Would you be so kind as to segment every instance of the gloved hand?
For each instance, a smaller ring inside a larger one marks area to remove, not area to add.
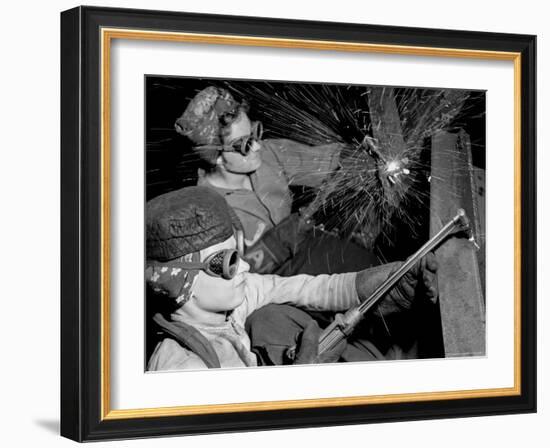
[[[409,270],[400,280],[378,303],[374,308],[376,313],[385,316],[410,309],[415,299],[427,300],[433,304],[437,302],[438,295],[437,270],[437,261],[434,253],[428,253]],[[402,263],[398,262],[367,269],[356,274],[356,288],[361,301],[366,300],[382,282],[400,267]]]
[[[332,349],[320,355],[318,354],[319,342],[321,331],[316,321],[312,320],[306,327],[302,333],[297,346],[294,364],[309,364],[330,363],[337,362],[345,349],[347,344],[346,340],[343,340]]]

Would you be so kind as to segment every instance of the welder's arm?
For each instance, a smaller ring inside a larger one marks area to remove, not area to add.
[[[340,152],[339,162],[338,167],[348,176],[353,179],[359,178],[364,179],[369,176],[374,174],[377,169],[375,159],[366,152],[365,148],[351,145],[345,145]],[[354,188],[355,184],[350,182],[349,187]],[[359,182],[356,187],[362,187],[362,182]]]
[[[324,274],[313,276],[304,274],[288,277],[247,273],[245,300],[242,309],[246,317],[255,310],[271,303],[280,304],[293,304],[306,309],[321,311],[345,311],[357,305],[368,298],[385,279],[401,266],[401,261],[366,269],[356,273],[335,274],[331,275]],[[433,253],[429,253],[417,263],[377,305],[376,310],[383,316],[410,309],[416,296],[421,296],[434,304],[438,297],[437,272],[437,262]]]
[[[269,304],[292,304],[309,310],[330,311],[344,311],[359,304],[356,286],[356,273],[327,275],[325,274],[314,276],[304,274],[287,277],[283,277],[275,275],[247,274],[244,309],[246,315],[250,315],[255,310]]]
[[[266,151],[271,151],[273,156],[276,160],[283,170],[291,185],[301,185],[311,187],[319,187],[327,176],[339,167],[340,159],[340,153],[344,145],[337,143],[333,143],[322,145],[312,146],[285,139],[276,139],[263,142]]]

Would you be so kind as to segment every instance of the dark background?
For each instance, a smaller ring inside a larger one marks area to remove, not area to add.
[[[197,183],[197,170],[202,163],[193,152],[189,141],[175,132],[174,123],[182,114],[190,100],[201,90],[212,84],[229,89],[237,101],[246,100],[250,106],[249,113],[251,120],[260,120],[264,126],[264,138],[290,138],[303,143],[318,144],[333,141],[354,142],[361,141],[364,135],[363,129],[370,127],[367,101],[362,97],[366,86],[354,85],[339,85],[212,79],[157,76],[146,76],[145,81],[146,103],[146,196],[148,200],[158,195]],[[421,226],[413,231],[408,224],[397,221],[385,233],[385,238],[378,238],[374,249],[381,260],[390,261],[404,259],[419,248],[429,237],[429,204],[412,202],[406,205],[411,208],[408,212],[420,217]],[[258,98],[248,95],[239,96],[239,92],[255,90],[271,95],[290,97],[296,107],[316,116],[334,131],[332,135],[310,136],[294,131],[291,126],[282,126]],[[461,110],[444,129],[451,131],[464,129],[470,136],[474,167],[485,169],[485,92],[471,92]],[[416,309],[426,324],[420,329],[420,357],[437,357],[443,355],[441,320],[438,308]],[[439,90],[433,89],[394,88],[395,96],[400,115],[410,101]],[[295,207],[304,205],[313,195],[304,187],[291,187],[295,200]],[[421,157],[426,168],[425,180],[429,176],[430,154],[430,139],[426,138],[421,149]],[[358,107],[364,110],[360,123],[355,122],[349,111]],[[156,337],[147,337],[147,360],[156,343]],[[400,329],[407,335],[407,321],[394,323],[391,328]],[[148,315],[159,309],[148,300]],[[429,192],[429,184],[427,180],[419,186]],[[337,213],[339,210],[328,210],[326,214]],[[299,94],[301,90],[308,94],[303,97]],[[319,100],[315,101],[317,92]]]
[[[148,200],[158,195],[196,182],[196,171],[200,162],[192,152],[188,140],[175,132],[174,123],[182,114],[190,100],[201,90],[210,85],[250,89],[255,88],[274,94],[284,94],[289,85],[302,86],[311,92],[317,89],[333,89],[344,100],[364,108],[368,112],[366,101],[362,101],[360,96],[366,86],[333,85],[325,84],[253,81],[157,76],[145,76],[146,107],[146,136],[146,195]],[[462,110],[449,125],[449,129],[462,128],[470,135],[474,165],[485,169],[485,92],[472,92]],[[281,137],[290,138],[307,143],[315,142],[314,138],[309,142],[291,135],[293,130],[283,132],[278,124],[273,122],[270,114],[258,107],[253,98],[247,97],[250,107],[249,115],[252,120],[261,120],[264,126],[264,136],[268,138]],[[338,104],[334,105],[328,104],[326,109],[340,115],[339,123],[331,122],[335,132],[343,141],[350,142],[362,139],[355,125],[342,114]],[[312,109],[312,105],[305,101],[296,100],[297,106],[305,110]],[[399,92],[405,90],[397,88],[396,97],[399,106]],[[234,94],[237,101],[244,99]],[[428,89],[418,89],[423,92]]]

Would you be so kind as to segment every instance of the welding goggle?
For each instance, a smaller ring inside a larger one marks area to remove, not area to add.
[[[239,257],[237,249],[224,249],[211,254],[203,261],[186,261],[178,262],[177,265],[180,269],[191,270],[201,270],[213,277],[219,277],[228,280],[232,279],[237,274],[239,263]]]
[[[195,147],[197,150],[214,149],[225,152],[237,152],[246,157],[251,152],[253,144],[260,142],[263,134],[263,126],[261,122],[257,121],[252,123],[251,133],[238,139],[231,143],[226,145],[203,145]]]

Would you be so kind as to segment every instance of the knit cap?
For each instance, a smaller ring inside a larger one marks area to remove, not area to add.
[[[149,201],[146,206],[146,280],[154,291],[175,300],[180,307],[190,298],[193,283],[199,271],[184,269],[178,263],[200,261],[200,250],[225,241],[233,235],[233,216],[224,198],[211,188],[195,186],[185,188],[164,194]]]

